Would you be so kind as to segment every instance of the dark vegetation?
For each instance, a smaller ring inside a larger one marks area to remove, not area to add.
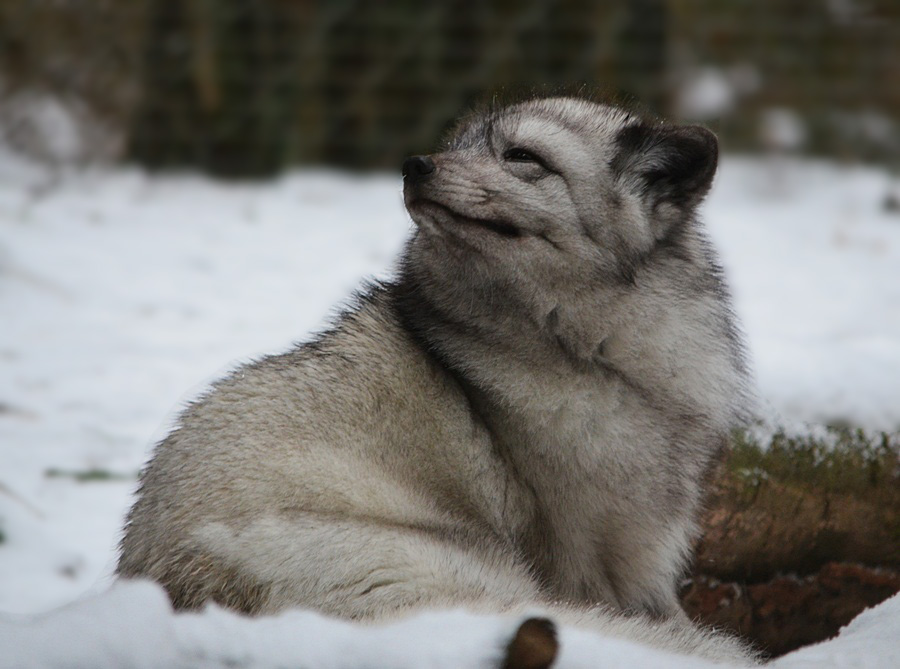
[[[777,655],[832,636],[858,613],[900,591],[900,433],[871,435],[844,427],[834,427],[821,437],[791,437],[777,432],[766,445],[746,433],[736,434],[731,454],[716,475],[703,524],[705,533],[697,549],[692,580],[683,588],[682,599],[690,614],[712,624],[728,627],[753,640],[770,653]]]
[[[66,470],[55,468],[48,468],[43,474],[48,478],[67,478],[79,482],[125,481],[137,480],[137,473],[118,473],[103,469],[96,468],[84,470]]]
[[[55,2],[0,2],[0,99],[24,91],[49,91],[98,115],[121,136],[119,156],[152,168],[193,168],[224,177],[266,177],[291,164],[327,164],[359,168],[398,168],[403,157],[433,149],[449,123],[474,100],[512,90],[586,89],[610,96],[633,97],[654,111],[668,116],[684,114],[678,95],[699,78],[711,73],[713,90],[734,98],[696,117],[716,129],[726,150],[772,149],[779,142],[762,131],[762,121],[772,109],[788,110],[800,120],[806,151],[844,158],[878,160],[896,165],[900,150],[900,39],[900,3],[890,0],[849,3],[767,0],[749,2],[640,0],[489,0],[367,2],[363,0],[90,0]],[[13,144],[27,149],[27,121],[9,129]]]

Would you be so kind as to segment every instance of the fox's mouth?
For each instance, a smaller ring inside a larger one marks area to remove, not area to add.
[[[434,219],[439,224],[449,219],[455,223],[465,226],[478,227],[486,229],[500,236],[508,238],[515,238],[522,237],[524,233],[520,228],[506,221],[491,219],[474,218],[463,215],[444,205],[431,200],[417,199],[409,202],[408,207],[411,213],[415,209],[419,209],[421,213]]]

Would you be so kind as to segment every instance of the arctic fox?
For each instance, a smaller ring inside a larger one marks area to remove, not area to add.
[[[329,331],[293,350],[238,368],[185,410],[176,429],[159,444],[143,475],[121,546],[120,575],[157,579],[178,607],[195,608],[210,600],[252,614],[299,606],[354,620],[378,621],[426,608],[465,607],[481,611],[511,612],[537,606],[558,620],[706,657],[751,660],[739,642],[689,625],[679,606],[675,588],[690,552],[705,478],[745,406],[747,381],[742,347],[720,269],[695,213],[717,170],[717,138],[704,128],[651,122],[619,108],[576,98],[539,98],[463,118],[443,152],[409,158],[403,166],[405,204],[416,226],[393,281],[371,286]]]

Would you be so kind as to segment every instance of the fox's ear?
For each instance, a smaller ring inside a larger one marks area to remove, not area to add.
[[[651,201],[651,205],[667,202],[684,209],[690,209],[696,206],[708,192],[717,168],[718,156],[718,140],[712,132],[700,126],[679,126],[653,125],[644,123],[627,127],[620,131],[616,139],[616,154],[611,163],[611,167],[618,177]]]

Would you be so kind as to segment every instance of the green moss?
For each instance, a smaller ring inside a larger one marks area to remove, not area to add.
[[[807,436],[789,436],[782,431],[776,432],[766,444],[746,431],[735,432],[728,466],[733,477],[749,489],[758,488],[764,481],[773,480],[823,492],[847,494],[866,500],[900,501],[900,433],[870,433],[844,426],[831,426],[823,437]]]

